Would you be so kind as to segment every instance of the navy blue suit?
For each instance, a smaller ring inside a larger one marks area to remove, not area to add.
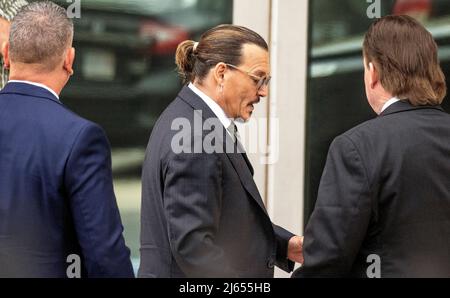
[[[14,83],[10,82],[0,93],[0,277],[65,277],[68,266],[67,257],[74,253],[81,257],[82,272],[84,277],[133,277],[129,250],[125,245],[122,233],[123,229],[113,189],[111,169],[110,148],[108,141],[102,129],[97,125],[81,118],[64,107],[54,95],[46,89],[25,83]]]

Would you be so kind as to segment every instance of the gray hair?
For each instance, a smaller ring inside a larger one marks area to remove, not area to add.
[[[73,38],[73,21],[67,17],[65,9],[50,1],[43,1],[41,2],[34,2],[24,6],[12,20],[9,39],[10,47],[9,46],[10,60],[13,62],[19,62],[27,64],[37,64],[42,66],[44,70],[51,71],[62,61],[67,48],[71,46]]]

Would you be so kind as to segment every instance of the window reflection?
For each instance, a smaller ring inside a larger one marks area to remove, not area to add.
[[[338,1],[318,0],[310,0],[310,31],[311,35],[310,44],[307,109],[306,171],[305,208],[305,224],[313,210],[321,175],[329,146],[334,138],[349,129],[375,116],[366,101],[363,78],[362,47],[363,36],[373,20],[368,18],[367,9],[370,4],[366,1],[356,0],[342,0]],[[392,14],[408,14],[418,19],[430,30],[439,46],[439,54],[443,71],[447,78],[447,86],[450,82],[450,0],[380,0],[381,6],[381,16]],[[450,112],[450,103],[447,98],[443,104],[445,111]]]
[[[61,94],[62,101],[71,109],[83,117],[100,124],[105,130],[112,145],[112,161],[115,190],[123,221],[127,245],[131,248],[134,267],[138,267],[139,245],[140,196],[141,192],[140,175],[145,149],[153,124],[164,109],[175,97],[181,87],[175,67],[174,58],[177,45],[182,41],[188,39],[197,40],[204,31],[219,24],[232,22],[232,1],[225,0],[81,0],[81,17],[74,19],[75,33],[73,42],[76,49],[75,74]],[[63,8],[71,4],[64,0],[56,0]]]

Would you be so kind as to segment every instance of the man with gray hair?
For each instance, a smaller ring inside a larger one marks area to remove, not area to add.
[[[110,147],[104,132],[98,125],[83,119],[68,110],[59,100],[59,94],[73,73],[75,51],[72,46],[73,26],[64,9],[51,2],[32,2],[24,7],[12,21],[9,40],[4,49],[5,66],[10,68],[10,79],[0,94],[0,277],[134,277],[129,254],[123,236],[123,228],[114,193],[112,181]]]

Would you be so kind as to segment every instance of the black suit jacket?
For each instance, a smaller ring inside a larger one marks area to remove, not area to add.
[[[305,262],[303,267],[294,273],[293,277],[339,277],[343,276],[366,277],[367,269],[374,261],[366,259],[372,254],[379,255],[381,277],[450,277],[450,116],[439,107],[415,107],[404,101],[393,104],[378,117],[352,129],[335,139],[331,145],[319,189],[316,205],[305,231],[304,256]]]
[[[153,130],[147,149],[142,178],[141,253],[141,262],[138,275],[142,277],[273,277],[275,264],[287,271],[293,270],[293,263],[287,260],[287,242],[293,235],[279,227],[272,225],[252,176],[253,170],[245,154],[215,152],[210,154],[203,151],[199,153],[176,152],[172,149],[173,143],[181,135],[186,138],[187,151],[198,149],[197,145],[211,137],[211,130],[197,130],[209,118],[218,123],[219,133],[213,133],[217,140],[218,148],[225,150],[232,140],[211,110],[190,88],[184,87],[176,98],[160,117]],[[176,122],[184,118],[184,124],[191,127],[183,134]]]

